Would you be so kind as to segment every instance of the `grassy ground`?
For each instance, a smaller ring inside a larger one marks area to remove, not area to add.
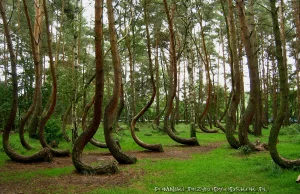
[[[274,164],[268,152],[245,153],[241,150],[234,150],[229,147],[224,134],[220,132],[216,134],[212,134],[196,133],[201,146],[206,146],[222,142],[219,147],[208,152],[194,153],[190,159],[184,159],[164,158],[157,160],[152,160],[151,157],[140,160],[134,165],[124,165],[120,167],[122,172],[136,172],[126,185],[122,184],[101,185],[86,192],[87,193],[114,193],[118,194],[127,193],[166,193],[170,192],[183,193],[251,193],[255,192],[262,193],[288,193],[292,194],[300,193],[300,185],[296,184],[295,180],[300,173],[299,170],[283,170]],[[52,177],[57,178],[66,174],[70,174],[74,173],[74,168],[71,164],[63,167],[43,170],[33,170],[17,172],[0,172],[0,182],[5,183],[29,181],[39,177]],[[278,148],[281,155],[292,159],[296,158],[300,158],[300,136],[298,124],[294,126],[283,129],[279,138]],[[171,140],[168,136],[160,133],[154,133],[147,125],[139,125],[140,131],[136,133],[144,141],[148,143],[160,143],[164,146],[175,145],[179,145]],[[131,138],[128,129],[116,135],[125,151],[144,150],[136,145]],[[21,147],[18,141],[18,137],[15,133],[11,138],[12,145],[19,153],[30,154]],[[176,127],[182,137],[188,137],[189,133],[189,126],[182,124]],[[0,167],[4,167],[9,159],[0,146]],[[107,152],[107,150],[101,149],[88,145],[84,152]],[[72,193],[75,191],[70,186],[69,190],[62,188],[56,188],[55,193]],[[263,130],[263,136],[259,138],[261,142],[267,142],[269,130]],[[61,143],[59,147],[66,148],[71,148],[71,144]],[[39,147],[37,141],[29,140],[34,147]],[[52,193],[51,187],[42,191],[45,193]],[[252,141],[259,139],[255,137],[250,137]],[[152,136],[145,136],[146,133],[152,133]]]

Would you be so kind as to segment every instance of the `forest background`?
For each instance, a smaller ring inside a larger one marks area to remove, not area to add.
[[[162,146],[158,144],[148,144],[139,140],[136,135],[136,123],[150,122],[154,131],[161,131],[178,143],[190,145],[199,145],[196,132],[213,133],[223,132],[231,148],[255,151],[269,150],[274,162],[284,168],[294,169],[300,165],[299,160],[288,160],[279,155],[277,148],[279,131],[283,125],[298,130],[300,121],[300,87],[299,69],[300,5],[299,1],[230,1],[149,1],[108,2],[95,1],[95,13],[93,10],[94,2],[84,1],[19,1],[1,0],[2,30],[0,52],[1,67],[0,98],[0,128],[3,133],[3,149],[12,160],[27,162],[41,159],[41,154],[30,158],[17,155],[9,145],[9,137],[11,130],[19,132],[22,145],[27,149],[32,149],[24,136],[25,131],[30,138],[41,140],[43,160],[51,160],[52,156],[66,156],[72,154],[73,163],[79,172],[98,173],[113,173],[118,171],[116,163],[111,163],[107,166],[91,167],[83,163],[80,158],[84,148],[89,141],[99,147],[107,147],[119,163],[135,163],[137,159],[124,153],[113,135],[123,129],[119,123],[124,123],[129,128],[135,142],[142,147],[155,151],[163,151]],[[270,135],[267,143],[249,140],[249,133],[259,138],[266,127],[270,125]],[[180,123],[188,124],[191,133],[189,138],[181,137],[175,127]],[[73,148],[72,152],[52,149],[60,141],[72,142]],[[105,144],[92,138],[103,120]]]

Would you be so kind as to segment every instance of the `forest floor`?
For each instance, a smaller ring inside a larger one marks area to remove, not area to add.
[[[134,167],[134,165],[119,165],[120,169],[120,172],[114,175],[82,175],[77,173],[72,163],[72,157],[66,157],[64,158],[54,158],[54,161],[50,163],[46,163],[22,164],[13,162],[9,160],[5,161],[4,165],[0,167],[1,176],[4,178],[5,174],[13,175],[14,178],[10,180],[5,180],[5,182],[0,181],[0,193],[2,194],[16,193],[20,194],[27,193],[61,193],[65,190],[68,193],[82,193],[89,192],[96,188],[103,187],[125,186],[129,184],[132,179],[141,179],[145,173],[143,169]],[[137,157],[138,160],[143,159],[149,159],[153,162],[160,160],[173,159],[182,160],[186,160],[192,157],[192,154],[197,153],[207,153],[221,146],[223,142],[216,142],[201,146],[183,146],[179,145],[167,146],[164,147],[164,152],[136,151],[129,151],[128,154]],[[114,161],[113,156],[109,153],[101,153],[89,152],[83,155],[83,160],[87,163],[101,163],[101,161]],[[49,169],[58,169],[57,176],[43,176],[43,170],[45,173]],[[72,172],[66,174],[58,172],[62,171],[66,168],[73,168]],[[41,176],[35,176],[36,172],[41,172]],[[22,176],[28,176],[28,179],[24,181],[24,177],[20,178]]]

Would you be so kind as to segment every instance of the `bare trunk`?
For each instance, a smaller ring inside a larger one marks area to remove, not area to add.
[[[172,16],[170,16],[169,9],[168,5],[166,0],[164,0],[164,4],[165,10],[167,16],[168,24],[170,35],[170,74],[169,78],[170,80],[170,84],[167,101],[167,108],[164,119],[164,129],[173,140],[179,143],[190,145],[199,145],[199,144],[196,138],[194,137],[187,139],[176,136],[170,128],[169,125],[169,121],[173,108],[173,101],[176,95],[177,81],[177,61],[176,57],[175,40],[175,36],[173,26],[173,18],[175,10],[175,4],[172,4]]]
[[[137,159],[126,154],[122,150],[112,136],[113,124],[116,117],[118,105],[119,98],[120,98],[122,79],[120,60],[117,45],[117,41],[115,29],[115,22],[113,8],[112,4],[112,0],[107,0],[108,17],[109,25],[110,40],[111,48],[112,58],[114,73],[114,80],[113,95],[105,109],[104,120],[104,129],[105,139],[108,147],[110,151],[114,157],[119,163],[124,164],[131,164],[136,163]]]
[[[46,30],[47,36],[48,52],[49,56],[50,66],[52,81],[52,92],[50,96],[49,103],[50,101],[50,106],[45,115],[42,116],[39,125],[39,138],[42,146],[51,150],[51,153],[55,156],[62,157],[71,155],[69,150],[57,150],[50,147],[45,140],[44,135],[44,128],[47,122],[50,118],[53,113],[56,106],[57,98],[57,82],[55,68],[53,60],[52,51],[52,44],[50,31],[49,26],[48,15],[46,3],[46,0],[43,0],[43,4],[45,13]]]
[[[152,93],[151,97],[149,101],[143,109],[135,116],[134,117],[131,122],[131,134],[135,142],[140,146],[146,149],[148,149],[154,151],[163,152],[163,149],[161,144],[149,144],[145,143],[138,138],[135,133],[135,125],[138,120],[150,107],[154,101],[155,100],[156,92],[156,87],[153,72],[153,66],[151,56],[151,49],[150,36],[148,24],[148,15],[147,6],[147,2],[146,0],[144,7],[144,19],[146,26],[147,47],[148,59],[150,76],[152,87]]]
[[[96,0],[95,3],[95,45],[96,65],[95,63],[96,69],[96,82],[95,93],[94,112],[93,119],[87,130],[84,131],[75,141],[72,154],[72,160],[75,167],[78,172],[84,174],[88,173],[89,174],[113,174],[119,171],[117,164],[114,162],[110,163],[106,163],[96,167],[83,163],[82,158],[82,154],[83,150],[86,145],[91,139],[97,131],[101,120],[102,111],[102,107],[104,87],[104,78],[103,63],[104,63],[102,51],[103,39],[103,22],[102,18],[103,10],[103,0]]]
[[[290,160],[286,159],[279,155],[277,148],[277,144],[279,132],[284,120],[285,116],[288,106],[288,96],[289,92],[287,72],[287,66],[284,65],[282,46],[280,37],[280,33],[278,19],[278,15],[276,7],[276,0],[270,0],[273,26],[273,32],[275,37],[276,55],[278,66],[280,85],[280,91],[281,97],[280,102],[279,111],[270,131],[269,142],[269,148],[271,156],[274,162],[283,168],[287,168],[292,169],[300,166],[300,159],[296,160]]]
[[[18,93],[17,70],[17,66],[16,57],[13,48],[13,46],[8,25],[7,20],[5,13],[5,9],[2,4],[2,1],[0,1],[0,13],[2,18],[4,30],[4,34],[7,40],[7,46],[10,54],[11,66],[12,84],[13,88],[12,93],[12,107],[4,129],[3,136],[3,148],[5,152],[10,158],[12,160],[18,162],[24,163],[41,162],[41,161],[50,162],[53,160],[50,150],[46,148],[37,153],[33,155],[29,156],[20,155],[14,151],[14,150],[9,144],[9,138],[12,127],[13,127],[16,116],[18,103]],[[26,7],[26,1],[24,0],[24,7]]]

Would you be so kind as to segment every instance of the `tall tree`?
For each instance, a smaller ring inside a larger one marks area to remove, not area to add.
[[[171,13],[170,13],[168,4],[166,0],[164,0],[164,6],[167,17],[169,31],[170,37],[170,50],[169,48],[170,56],[170,65],[169,72],[170,70],[169,79],[169,83],[170,83],[167,100],[167,109],[164,116],[164,131],[175,141],[183,144],[192,145],[199,145],[199,144],[196,138],[194,137],[187,139],[176,136],[169,126],[170,118],[173,108],[173,101],[176,95],[177,81],[177,59],[175,45],[175,35],[173,25],[174,14],[176,6],[175,2],[172,4],[171,9]]]
[[[260,91],[259,77],[258,68],[258,63],[257,52],[253,48],[253,42],[251,42],[251,34],[249,30],[249,26],[246,18],[245,9],[245,5],[243,0],[237,0],[236,2],[239,20],[240,21],[242,37],[243,42],[246,53],[247,61],[249,69],[250,87],[250,94],[247,107],[243,115],[242,116],[241,121],[239,127],[239,140],[242,145],[248,145],[254,149],[255,145],[249,141],[248,136],[249,127],[251,123],[257,108],[257,97],[261,95],[257,95]]]
[[[94,108],[94,112],[92,121],[87,130],[83,131],[83,132],[75,141],[72,154],[72,160],[74,165],[78,172],[85,174],[101,174],[114,173],[118,172],[118,167],[115,162],[111,163],[103,164],[99,166],[95,167],[83,163],[82,158],[82,153],[84,148],[97,131],[101,120],[102,111],[102,107],[104,87],[104,78],[103,63],[104,65],[103,56],[103,0],[95,0],[95,52],[96,58],[95,62],[96,72],[96,82],[95,93]]]
[[[130,164],[136,163],[137,159],[134,157],[130,156],[123,152],[121,148],[113,138],[112,133],[114,121],[117,115],[118,106],[118,102],[120,97],[121,92],[122,76],[119,53],[118,54],[117,39],[115,26],[114,11],[112,3],[112,0],[107,0],[108,17],[109,27],[109,35],[111,47],[112,60],[114,73],[114,81],[113,94],[109,102],[105,108],[104,119],[104,129],[105,139],[108,147],[113,156],[116,158],[119,163]]]
[[[44,133],[44,128],[47,122],[50,118],[53,113],[56,106],[57,98],[57,81],[55,67],[53,59],[52,50],[52,43],[50,31],[48,14],[47,9],[46,0],[43,0],[44,11],[46,26],[47,39],[48,51],[50,67],[52,80],[52,92],[49,98],[49,102],[50,106],[46,112],[46,114],[42,115],[39,125],[39,139],[43,147],[48,147],[51,151],[54,156],[69,156],[70,154],[69,150],[56,150],[50,147],[45,140]]]
[[[35,86],[37,94],[36,99],[31,103],[35,103],[34,108],[32,113],[30,109],[28,111],[30,115],[32,114],[31,123],[30,122],[29,129],[29,136],[32,137],[37,137],[38,130],[38,126],[40,121],[40,116],[42,113],[42,69],[43,69],[41,57],[41,46],[42,42],[41,37],[42,32],[43,16],[44,13],[42,0],[34,0],[35,12],[35,19],[33,31],[33,34],[30,34],[30,36],[33,36],[34,42],[34,47],[35,47],[33,52],[34,56],[35,70]],[[32,25],[29,22],[29,18],[28,20],[28,25]]]
[[[287,72],[287,67],[284,62],[283,55],[282,44],[280,35],[280,31],[278,19],[278,10],[276,6],[276,0],[270,0],[271,11],[273,27],[273,31],[275,39],[276,56],[278,72],[279,72],[280,95],[280,104],[278,113],[275,121],[274,122],[270,131],[269,142],[269,146],[270,154],[274,162],[283,168],[287,168],[291,169],[300,166],[300,159],[294,160],[289,160],[279,155],[277,148],[277,144],[279,132],[285,118],[286,113],[288,106],[288,102],[289,90]]]
[[[134,117],[131,122],[131,133],[134,140],[138,145],[142,147],[150,150],[155,151],[163,152],[163,149],[161,144],[148,144],[143,142],[136,136],[135,131],[135,127],[136,123],[141,116],[148,110],[154,101],[155,100],[156,92],[156,84],[154,78],[153,64],[152,59],[151,50],[150,35],[149,31],[148,10],[147,8],[148,4],[147,0],[145,0],[144,7],[144,19],[146,27],[147,48],[148,57],[149,69],[149,70],[152,88],[152,93],[151,97],[149,101],[143,109],[136,115]]]
[[[3,6],[3,1],[0,1],[0,13],[2,18],[4,30],[4,33],[7,40],[7,46],[10,54],[11,70],[13,90],[12,91],[12,105],[11,110],[4,129],[3,136],[3,147],[5,152],[13,161],[25,163],[39,162],[43,161],[47,162],[51,162],[52,160],[52,155],[49,149],[45,148],[39,152],[33,155],[29,156],[27,156],[21,155],[15,152],[13,148],[9,145],[9,138],[12,127],[13,127],[16,116],[18,103],[18,92],[17,69],[17,65],[15,53],[13,49],[13,45],[7,20],[5,13],[5,10]]]

